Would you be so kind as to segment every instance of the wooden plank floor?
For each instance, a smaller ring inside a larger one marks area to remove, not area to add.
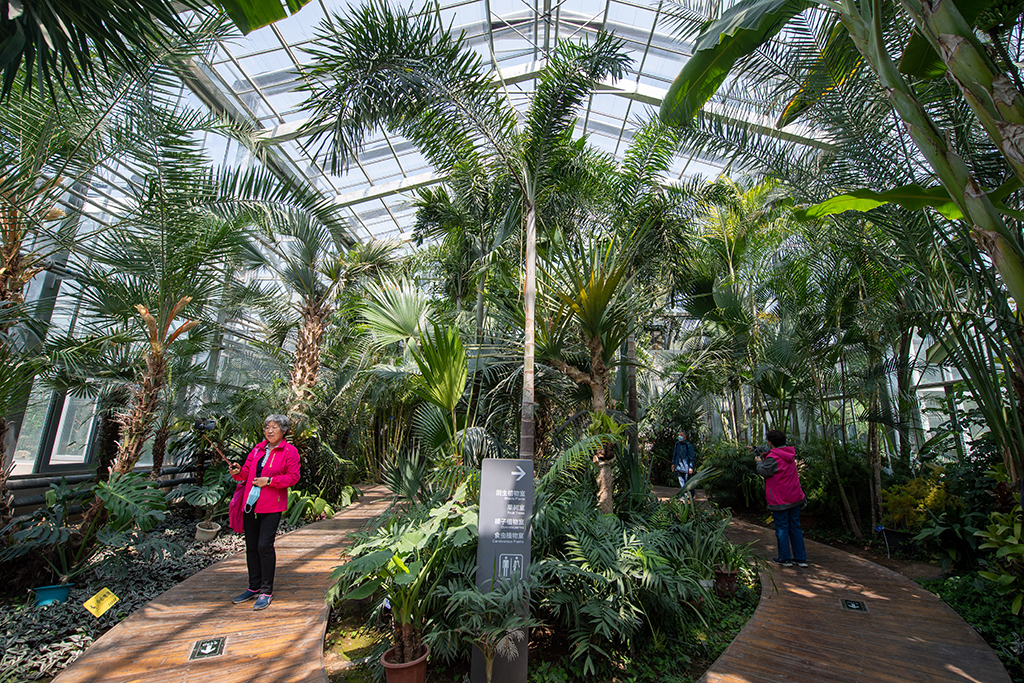
[[[698,683],[1009,683],[1009,677],[991,648],[964,622],[932,594],[904,577],[869,561],[808,540],[809,569],[774,567],[762,576],[762,599],[752,619]],[[250,603],[235,607],[228,601],[245,586],[245,559],[241,554],[218,563],[164,593],[100,638],[83,656],[55,679],[55,683],[126,683],[134,681],[181,683],[251,681],[324,683],[322,644],[329,609],[322,601],[330,569],[337,563],[349,535],[388,506],[385,489],[376,486],[333,519],[311,525],[277,539],[278,567],[273,605],[264,612],[253,612]],[[773,531],[734,520],[729,534],[734,542],[753,542],[756,554],[766,558],[776,555]],[[195,641],[226,636],[224,655],[203,660],[188,661]],[[864,614],[841,609],[841,599],[863,600],[869,610]],[[659,496],[673,495],[675,490],[657,488]]]
[[[903,576],[870,561],[813,541],[807,541],[808,569],[773,567],[762,573],[762,595],[758,609],[739,635],[697,683],[1010,683],[1009,676],[989,645],[965,622],[933,594]],[[765,559],[777,556],[775,531],[733,519],[728,535],[735,543],[752,543],[756,554]],[[842,599],[862,601],[868,607],[866,614],[842,609]],[[661,499],[675,494],[678,489],[655,487]]]
[[[323,599],[331,569],[338,564],[351,532],[359,529],[386,509],[390,501],[385,487],[365,488],[359,501],[339,512],[334,518],[313,524],[276,538],[277,566],[273,604],[266,610],[254,613],[251,602],[236,606],[229,600],[247,587],[244,552],[228,558],[202,571],[159,596],[102,636],[75,662],[56,678],[54,683],[128,683],[134,681],[180,683],[254,681],[265,683],[327,683],[323,668],[323,642],[329,610]],[[190,662],[189,658],[197,641],[226,636],[223,655]]]

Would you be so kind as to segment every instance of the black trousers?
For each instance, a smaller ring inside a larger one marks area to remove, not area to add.
[[[249,590],[265,594],[272,594],[276,564],[276,552],[274,546],[275,536],[282,516],[282,512],[268,513],[245,512],[243,516]]]

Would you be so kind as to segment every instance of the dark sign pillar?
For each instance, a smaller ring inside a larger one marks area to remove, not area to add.
[[[483,591],[490,591],[495,581],[524,578],[530,561],[531,523],[534,492],[533,461],[525,459],[496,459],[484,458],[482,463],[476,585]],[[495,661],[492,674],[492,683],[524,683],[527,679],[527,661],[528,639],[519,642],[519,655],[511,662],[498,655]],[[486,683],[484,658],[479,650],[474,647],[471,677],[472,683]]]

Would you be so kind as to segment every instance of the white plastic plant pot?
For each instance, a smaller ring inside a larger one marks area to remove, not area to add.
[[[209,541],[214,539],[221,529],[221,525],[214,522],[198,522],[196,529],[195,537],[197,541]]]

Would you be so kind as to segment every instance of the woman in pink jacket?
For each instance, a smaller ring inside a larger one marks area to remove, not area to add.
[[[283,439],[291,427],[288,416],[274,414],[267,417],[264,423],[264,440],[251,451],[243,465],[233,464],[229,468],[234,479],[244,483],[244,530],[248,576],[248,589],[232,599],[235,605],[257,597],[253,610],[263,610],[271,604],[276,561],[274,540],[281,517],[288,504],[288,488],[298,482],[300,475],[300,459],[295,447]]]
[[[805,500],[795,462],[795,448],[786,445],[786,434],[777,430],[767,432],[766,438],[773,447],[764,458],[756,457],[758,474],[766,478],[766,489],[767,507],[772,513],[778,544],[778,556],[772,561],[782,566],[791,567],[794,563],[801,567],[808,567],[805,545],[799,520],[801,508]]]

